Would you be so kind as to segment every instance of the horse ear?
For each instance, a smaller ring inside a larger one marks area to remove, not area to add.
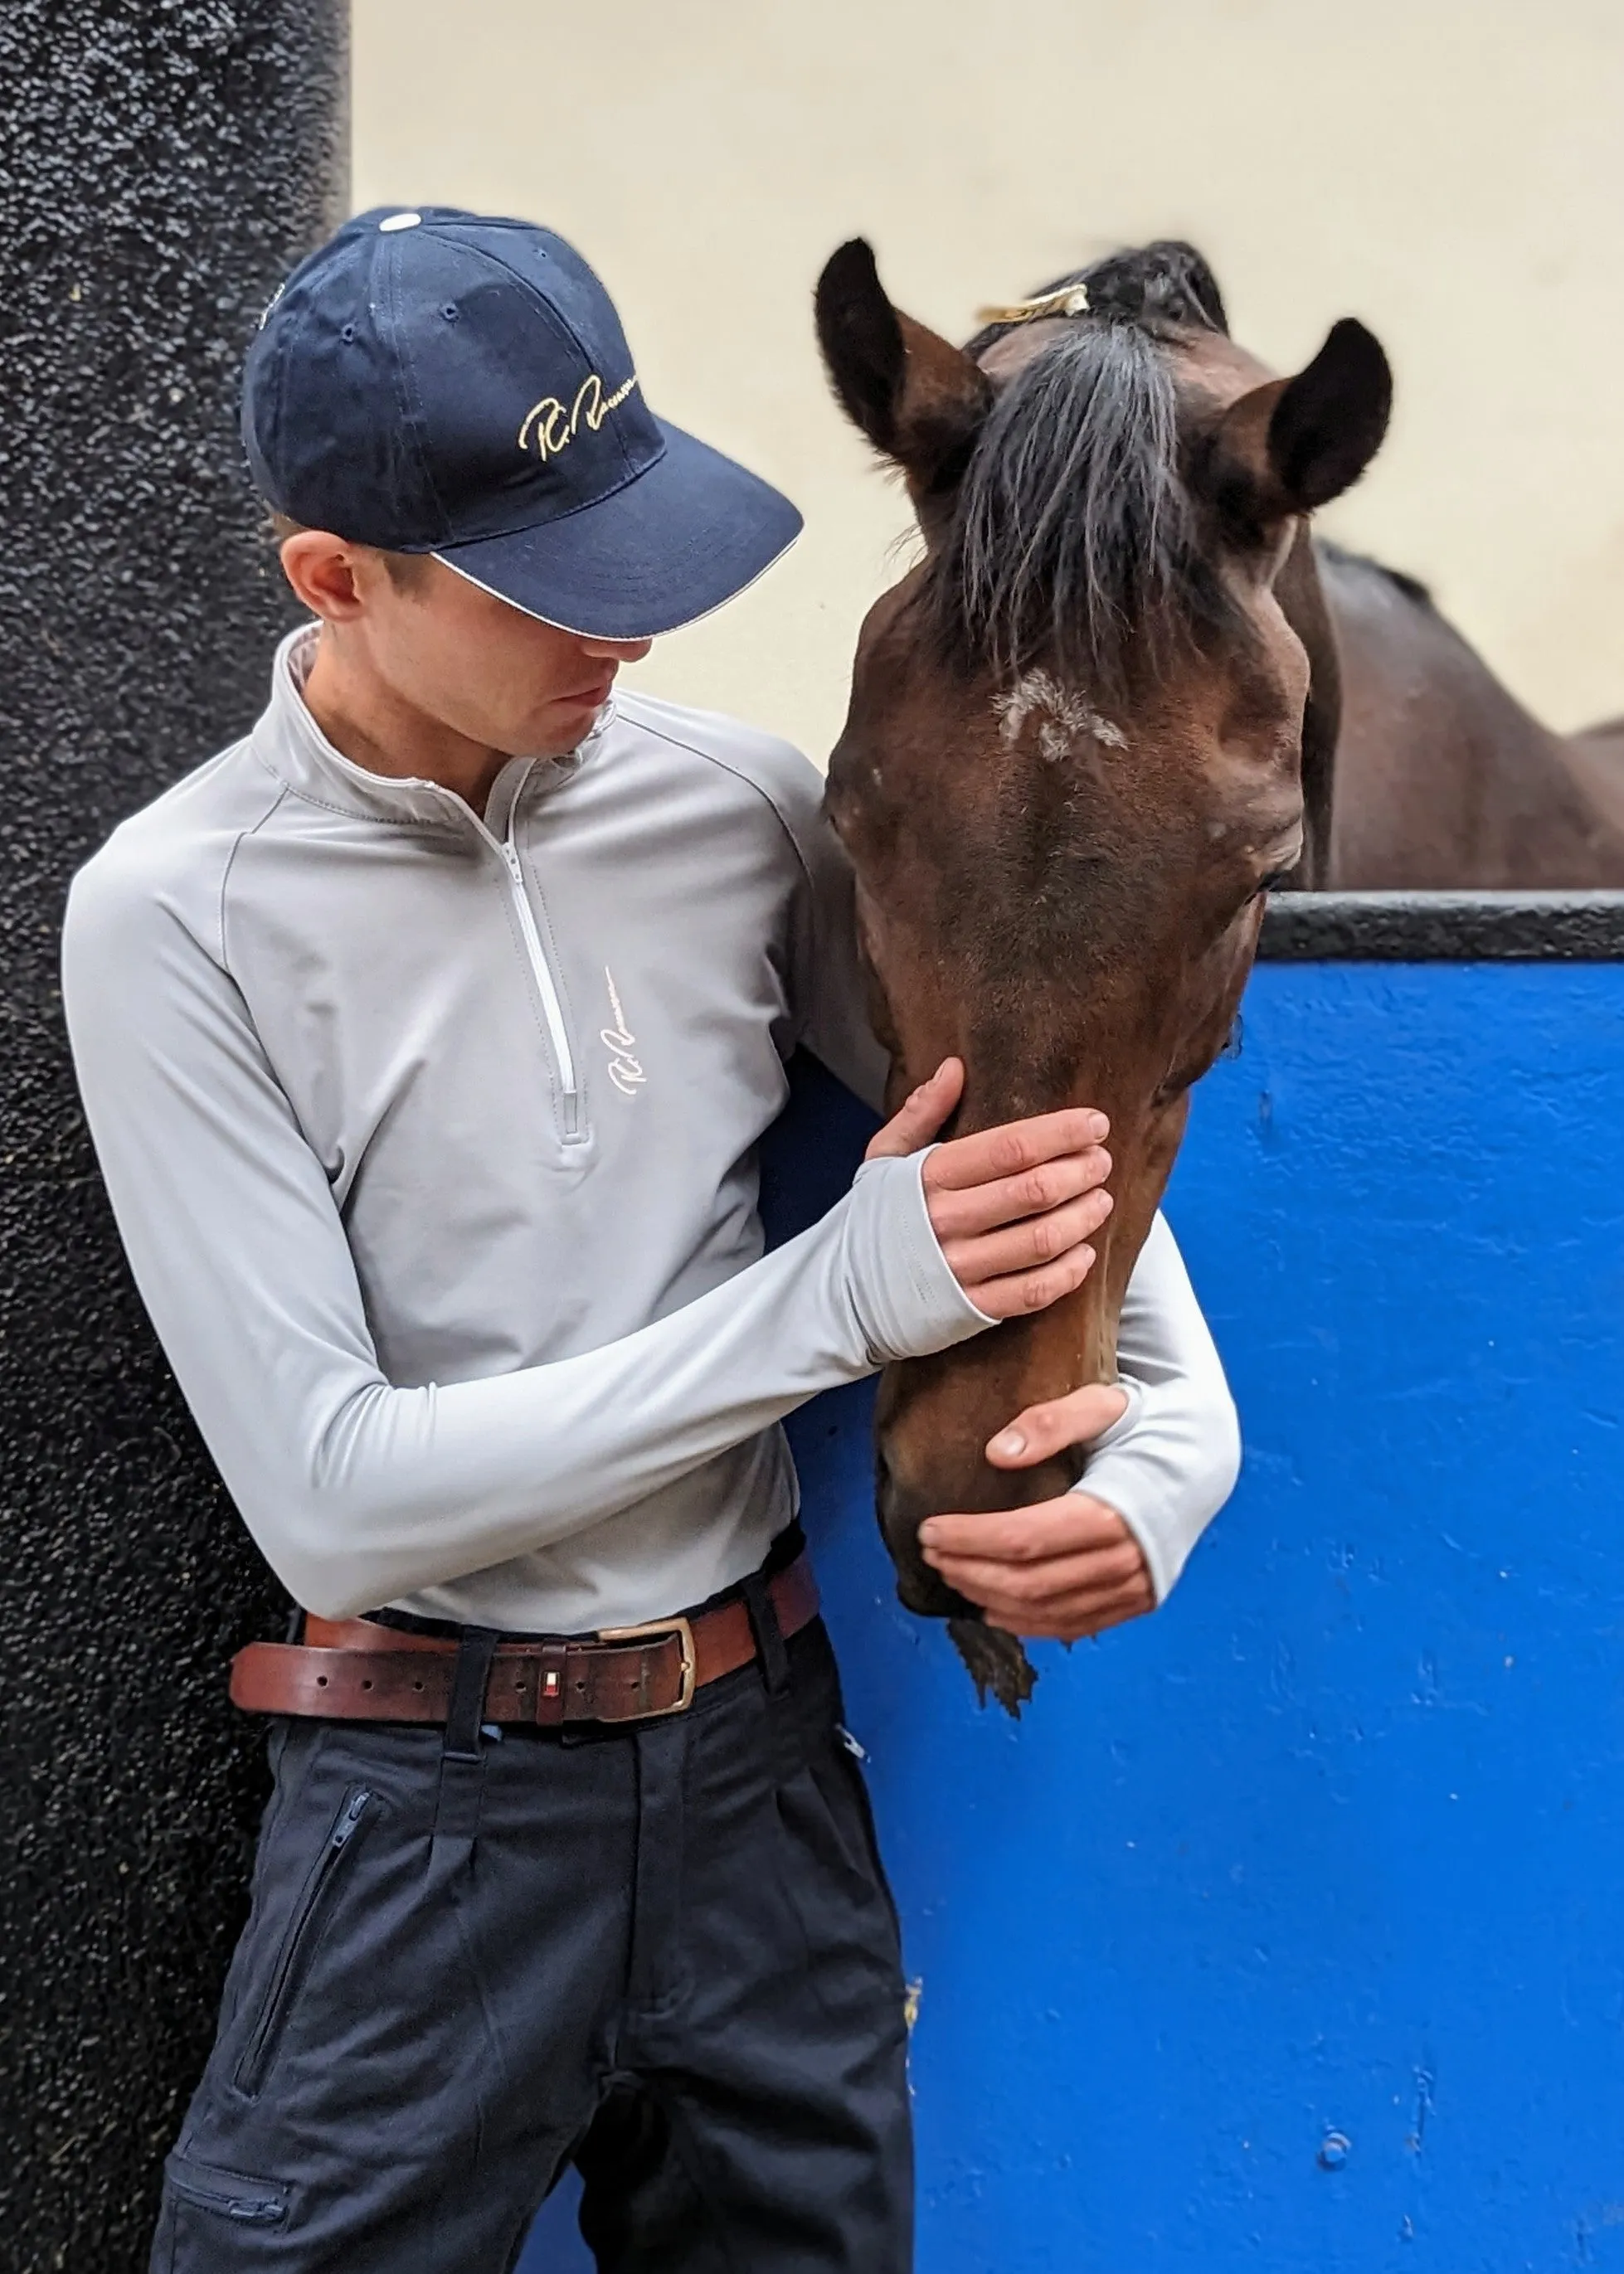
[[[1344,318],[1333,326],[1319,352],[1298,375],[1256,388],[1230,405],[1213,438],[1209,485],[1221,510],[1253,529],[1314,509],[1346,492],[1361,476],[1385,437],[1391,408],[1392,376],[1386,355],[1377,339],[1357,320]]]
[[[972,360],[948,341],[895,308],[880,281],[872,248],[857,238],[841,246],[827,263],[816,288],[815,312],[819,341],[835,394],[846,413],[878,449],[903,470],[918,505],[952,491],[961,478],[993,397],[991,381]]]

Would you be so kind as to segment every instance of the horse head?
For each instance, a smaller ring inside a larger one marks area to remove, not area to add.
[[[1212,273],[1190,246],[1161,245],[1114,256],[1008,309],[962,350],[894,307],[859,240],[833,255],[816,291],[819,338],[839,403],[907,485],[923,538],[922,558],[872,608],[858,638],[848,718],[830,763],[827,809],[853,863],[874,1025],[891,1054],[893,1103],[953,1053],[967,1070],[953,1134],[1076,1103],[1110,1114],[1114,1208],[1086,1284],[1046,1313],[885,1373],[877,1409],[879,1507],[905,1605],[957,1623],[975,1615],[920,1559],[916,1532],[925,1516],[1048,1498],[1076,1481],[1075,1460],[1010,1474],[985,1461],[986,1440],[1026,1404],[1114,1374],[1119,1309],[1184,1130],[1190,1088],[1224,1046],[1253,957],[1267,890],[1298,870],[1304,854],[1303,729],[1318,621],[1306,516],[1355,482],[1381,442],[1391,397],[1382,349],[1356,321],[1340,321],[1304,371],[1280,379],[1230,341]],[[965,1654],[1008,1705],[1031,1684],[1022,1653],[986,1632]]]

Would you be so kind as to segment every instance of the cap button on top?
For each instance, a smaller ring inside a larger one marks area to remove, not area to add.
[[[407,211],[388,215],[378,223],[379,233],[395,232],[420,225],[422,217],[419,212]]]

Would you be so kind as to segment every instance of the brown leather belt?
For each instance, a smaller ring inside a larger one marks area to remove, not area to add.
[[[549,1728],[565,1723],[634,1721],[685,1711],[699,1689],[751,1663],[758,1654],[754,1630],[744,1602],[733,1600],[709,1612],[601,1632],[596,1638],[500,1643],[494,1654],[481,1721]],[[251,1643],[233,1659],[230,1695],[245,1711],[330,1719],[442,1723],[447,1720],[458,1645],[362,1619],[332,1622],[307,1615],[303,1644]],[[810,1562],[804,1555],[767,1583],[781,1632],[787,1638],[806,1627],[819,1613],[819,1594]]]

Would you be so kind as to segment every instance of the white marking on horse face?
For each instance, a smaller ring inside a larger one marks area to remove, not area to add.
[[[1039,739],[1042,755],[1055,760],[1066,756],[1079,735],[1086,734],[1103,746],[1126,749],[1128,739],[1121,727],[1098,712],[1076,690],[1065,687],[1050,674],[1041,669],[1021,674],[1012,689],[992,697],[992,708],[1000,723],[1001,739],[1009,748],[1017,742],[1029,718],[1037,713],[1041,717]]]

